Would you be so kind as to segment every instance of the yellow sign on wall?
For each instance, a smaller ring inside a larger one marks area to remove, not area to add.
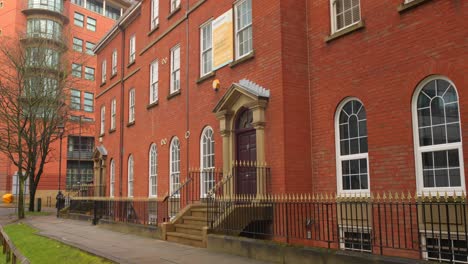
[[[220,68],[233,61],[233,52],[234,48],[233,43],[233,28],[232,9],[231,9],[225,13],[217,18],[212,22],[212,36],[213,41],[212,45],[213,49],[213,70]]]

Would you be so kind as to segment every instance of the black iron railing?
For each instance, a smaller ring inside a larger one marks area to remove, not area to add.
[[[98,197],[105,196],[106,192],[106,187],[105,185],[85,184],[78,184],[71,186],[66,190],[74,197]]]
[[[114,222],[129,223],[141,225],[151,225],[155,226],[160,223],[164,222],[168,220],[166,215],[167,209],[164,204],[164,203],[155,199],[141,199],[119,198],[107,198],[89,197],[87,198],[74,198],[70,199],[69,213],[75,214],[86,215],[90,216],[95,224],[102,219]]]
[[[468,262],[468,252],[467,212],[465,197],[414,197],[402,195],[386,195],[369,197],[333,197],[329,195],[218,195],[208,198],[208,225],[211,232],[229,235],[239,235],[248,237],[273,240],[286,243],[365,252],[384,255],[449,262]]]

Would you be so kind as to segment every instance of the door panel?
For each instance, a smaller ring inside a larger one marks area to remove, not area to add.
[[[256,160],[256,130],[250,130],[245,132],[239,133],[237,137],[237,160],[243,162],[249,162],[254,163]],[[242,166],[237,166],[236,193],[239,194],[248,194],[252,195],[256,194],[257,188],[256,180],[257,180],[256,170],[256,166]]]

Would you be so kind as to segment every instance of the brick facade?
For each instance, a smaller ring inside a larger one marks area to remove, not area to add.
[[[436,74],[445,76],[457,86],[459,98],[462,134],[466,140],[466,106],[464,66],[467,57],[463,16],[467,9],[466,3],[459,1],[420,1],[421,5],[399,12],[400,1],[375,2],[361,0],[362,27],[343,36],[330,40],[330,5],[328,1],[266,1],[254,0],[252,4],[253,24],[253,57],[238,64],[225,66],[215,71],[214,76],[200,82],[200,26],[210,19],[217,17],[233,7],[233,1],[181,1],[181,9],[169,16],[169,1],[160,1],[158,29],[150,31],[150,1],[142,1],[97,48],[99,65],[103,59],[107,59],[107,73],[110,72],[111,54],[115,48],[118,53],[118,74],[97,89],[96,109],[106,106],[106,130],[101,143],[108,150],[107,164],[114,159],[116,167],[115,196],[127,196],[127,163],[129,156],[133,155],[135,166],[134,197],[148,197],[148,155],[151,144],[156,142],[158,150],[158,195],[166,194],[169,189],[169,154],[171,138],[177,137],[181,144],[181,178],[186,177],[189,168],[200,167],[200,139],[203,128],[210,125],[215,132],[215,163],[218,168],[223,168],[223,147],[219,121],[212,111],[232,84],[247,79],[269,90],[271,94],[265,112],[265,158],[272,171],[272,191],[277,193],[336,192],[335,114],[339,104],[347,97],[357,97],[366,108],[369,152],[370,191],[416,191],[411,104],[413,94],[418,84],[428,76]],[[170,49],[179,43],[181,48],[181,93],[169,98],[170,74]],[[159,60],[159,97],[157,105],[149,105],[150,62]],[[136,115],[134,124],[128,124],[129,92],[133,87],[136,93]],[[117,101],[117,130],[110,133],[110,103],[114,97]],[[134,33],[136,37],[136,62],[129,65],[129,39]],[[219,80],[221,85],[217,92],[212,89],[213,80]],[[96,78],[100,80],[100,66]]]

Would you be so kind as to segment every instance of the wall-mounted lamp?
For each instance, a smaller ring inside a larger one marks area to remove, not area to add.
[[[219,79],[215,79],[212,84],[212,87],[215,92],[216,92],[218,91],[220,87],[220,83]]]

